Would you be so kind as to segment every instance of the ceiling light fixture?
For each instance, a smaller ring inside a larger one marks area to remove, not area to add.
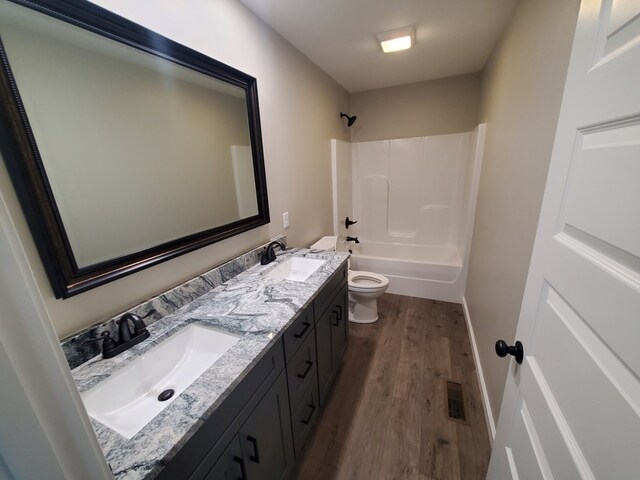
[[[415,42],[415,35],[413,27],[405,27],[405,28],[394,30],[376,35],[383,52],[386,53],[409,49]]]

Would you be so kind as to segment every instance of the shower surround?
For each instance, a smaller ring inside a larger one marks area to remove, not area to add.
[[[388,292],[448,301],[460,302],[464,293],[484,140],[485,125],[481,124],[471,132],[393,140],[353,143],[333,140],[334,218],[334,233],[343,237],[347,234],[359,237],[361,244],[342,243],[341,247],[352,249],[351,269],[365,270],[383,274],[391,279]],[[343,223],[346,216],[359,221],[346,231]]]

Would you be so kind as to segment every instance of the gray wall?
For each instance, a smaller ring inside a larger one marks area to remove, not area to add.
[[[350,100],[350,114],[358,115],[358,119],[350,130],[352,142],[406,138],[472,131],[478,123],[481,83],[480,74],[475,73],[361,92],[352,94]]]
[[[182,256],[66,300],[55,300],[11,184],[7,177],[4,162],[0,162],[0,189],[8,202],[11,214],[34,273],[49,316],[59,336],[66,336],[86,326],[115,314],[213,267],[257,245],[282,232],[281,214],[286,211],[290,213],[291,228],[286,232],[291,245],[303,246],[332,231],[330,138],[348,140],[349,132],[338,117],[340,111],[348,109],[349,101],[348,93],[298,51],[235,0],[160,2],[153,1],[101,0],[96,3],[153,30],[243,71],[257,78],[260,105],[271,218],[270,224]]]
[[[579,6],[579,0],[521,0],[482,74],[482,97],[480,121],[488,124],[466,292],[466,297],[494,420],[498,418],[509,361],[496,357],[493,345],[499,337],[510,342],[514,339],[552,149]]]

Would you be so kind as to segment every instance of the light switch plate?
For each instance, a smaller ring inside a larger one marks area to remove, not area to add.
[[[290,213],[286,212],[282,214],[283,221],[283,225],[284,229],[288,229],[290,224],[289,221],[289,214]]]

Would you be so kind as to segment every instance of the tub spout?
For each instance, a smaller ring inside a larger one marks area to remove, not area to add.
[[[355,237],[347,236],[346,239],[347,242],[353,241],[354,242],[357,244],[361,243],[360,242],[358,238],[359,237]]]

